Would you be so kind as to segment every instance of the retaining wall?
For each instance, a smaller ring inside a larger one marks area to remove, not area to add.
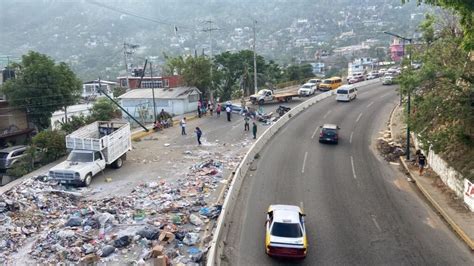
[[[451,167],[438,155],[434,151],[430,149],[427,151],[420,148],[419,140],[417,139],[416,135],[412,134],[412,136],[414,143],[416,149],[421,149],[425,155],[427,153],[427,160],[429,165],[432,169],[450,189],[454,191],[457,197],[462,198],[464,202],[470,210],[474,212],[474,184],[465,179],[461,174]]]

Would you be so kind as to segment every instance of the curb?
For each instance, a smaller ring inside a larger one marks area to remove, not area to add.
[[[404,157],[400,157],[400,160],[405,169],[407,170],[413,180],[415,180],[415,183],[420,190],[427,199],[435,208],[438,212],[443,218],[459,236],[468,246],[473,252],[474,250],[474,240],[471,239],[462,229],[444,210],[431,196],[425,188],[417,182],[416,178],[409,170],[403,158]]]
[[[412,179],[418,188],[430,203],[437,211],[441,216],[451,227],[468,246],[474,252],[474,241],[464,232],[460,226],[455,223],[455,222],[444,210],[431,196],[428,192],[422,185],[417,182],[417,178],[411,173],[402,155],[399,158],[404,168],[409,174]],[[393,115],[395,111],[399,106],[398,103],[392,111],[390,115],[389,124],[389,128],[391,136],[393,137],[392,125]]]

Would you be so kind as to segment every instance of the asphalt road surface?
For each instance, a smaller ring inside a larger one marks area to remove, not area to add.
[[[263,265],[294,264],[295,262],[277,260],[267,256],[264,251],[265,230],[264,226],[266,210],[270,204],[284,204],[303,205],[305,211],[309,245],[307,259],[295,263],[309,265],[474,265],[473,256],[465,245],[454,235],[400,172],[393,166],[382,160],[375,150],[375,140],[385,127],[391,111],[399,99],[394,86],[383,86],[375,84],[360,88],[357,99],[349,103],[339,103],[332,97],[314,105],[293,119],[274,137],[260,154],[256,170],[249,172],[240,193],[227,237],[224,264],[237,265]],[[341,127],[339,145],[319,144],[319,126],[324,123],[335,123]]]

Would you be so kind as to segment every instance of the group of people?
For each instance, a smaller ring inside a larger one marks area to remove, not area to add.
[[[207,114],[207,111],[209,111],[212,117],[214,110],[214,105],[211,103],[203,103],[202,101],[198,101],[198,117],[202,117],[202,116]],[[250,131],[250,120],[251,116],[249,112],[244,112],[244,131]],[[181,135],[187,135],[186,130],[187,122],[184,116],[180,121]],[[230,102],[228,102],[225,107],[225,111],[227,115],[227,121],[231,121],[232,106]],[[202,145],[201,139],[203,132],[199,127],[196,127],[194,131],[197,137],[198,145]],[[257,131],[257,124],[253,120],[252,130],[253,138],[256,139]],[[216,112],[218,118],[222,110],[222,106],[219,102],[216,107]]]
[[[180,122],[181,131],[181,135],[187,135],[186,130],[186,117],[183,117]],[[195,131],[197,137],[198,145],[202,145],[201,138],[202,134],[202,130],[198,127],[197,128],[196,126]]]
[[[162,109],[157,119],[156,121],[155,119],[153,130],[158,131],[164,129],[162,128],[167,128],[172,126],[173,124],[172,117],[169,113],[164,111],[164,109]]]

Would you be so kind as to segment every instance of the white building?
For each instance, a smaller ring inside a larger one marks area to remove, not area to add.
[[[181,115],[185,113],[196,111],[201,92],[195,87],[177,87],[175,88],[164,88],[154,89],[155,106],[157,114],[159,114],[163,108],[163,110],[173,115]],[[118,97],[121,102],[121,106],[130,114],[140,121],[145,122],[153,122],[154,118],[153,111],[154,113],[153,98],[153,89],[134,89]],[[131,119],[123,111],[123,117],[129,121]]]
[[[361,72],[364,73],[371,71],[377,63],[377,59],[369,58],[358,58],[353,60],[353,62],[349,62],[348,65],[348,74],[349,76],[355,73]]]
[[[81,116],[79,115],[87,116],[90,114],[90,110],[93,106],[92,102],[87,104],[81,104],[69,106],[64,110],[60,110],[53,113],[51,119],[51,125],[52,129],[58,129],[60,126],[60,124],[71,120],[73,116]]]
[[[92,100],[99,97],[104,97],[104,95],[99,92],[99,80],[96,80],[92,81],[84,82],[83,85],[81,96],[83,99],[87,99]],[[112,95],[113,91],[113,90],[118,84],[117,82],[105,81],[101,80],[100,83],[100,88],[104,91],[109,95]]]

